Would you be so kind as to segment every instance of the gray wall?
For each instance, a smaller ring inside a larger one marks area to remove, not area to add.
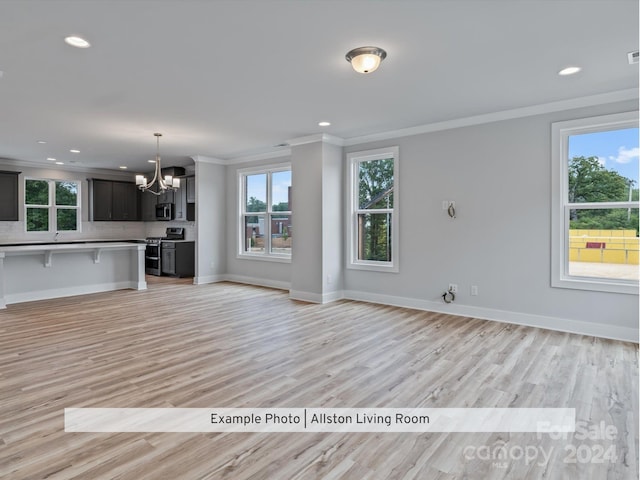
[[[238,223],[239,219],[238,184],[238,170],[246,168],[257,168],[261,166],[282,164],[290,162],[291,158],[287,156],[272,158],[249,163],[242,163],[226,166],[227,203],[226,208],[227,217],[226,238],[226,257],[227,263],[226,278],[236,281],[288,289],[291,281],[291,263],[273,262],[238,258]],[[297,232],[295,222],[293,228],[292,245],[295,245]],[[291,194],[295,196],[295,187]],[[293,177],[292,183],[296,181]]]
[[[551,200],[551,122],[638,109],[635,102],[625,102],[610,105],[529,117],[431,133],[348,147],[345,151],[350,152],[395,145],[400,148],[400,272],[396,274],[344,270],[346,297],[394,303],[568,330],[588,330],[619,337],[638,332],[638,296],[550,288],[551,231],[550,224]],[[459,284],[459,294],[454,306],[447,307],[440,298],[450,282]],[[442,209],[442,200],[456,200],[457,219],[451,220]],[[470,296],[470,285],[478,285],[479,296]]]
[[[227,270],[226,253],[226,233],[227,225],[225,213],[228,195],[226,187],[225,167],[206,157],[193,157],[196,164],[195,174],[196,188],[196,276],[193,283],[206,283],[219,280],[221,275]]]

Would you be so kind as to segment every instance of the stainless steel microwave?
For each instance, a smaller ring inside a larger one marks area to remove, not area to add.
[[[174,211],[173,204],[171,203],[160,203],[156,205],[156,220],[172,220]]]

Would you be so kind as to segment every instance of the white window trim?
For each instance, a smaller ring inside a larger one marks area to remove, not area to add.
[[[552,123],[552,173],[551,250],[551,283],[554,287],[638,295],[638,282],[633,280],[613,279],[571,276],[568,271],[569,245],[568,233],[569,228],[568,187],[568,140],[571,135],[582,134],[610,130],[638,127],[638,112],[626,112],[624,113],[587,118]],[[638,208],[638,202],[604,202],[595,204],[601,208]],[[578,206],[572,204],[572,208],[591,208],[593,204],[584,203]]]
[[[275,253],[271,252],[271,232],[266,236],[265,253],[249,252],[244,251],[244,223],[245,207],[246,183],[244,179],[247,175],[270,174],[285,171],[291,171],[291,163],[279,164],[255,167],[255,168],[248,167],[237,171],[237,184],[239,188],[238,203],[238,237],[237,246],[238,248],[236,258],[246,260],[254,260],[270,262],[287,263],[291,263],[292,254]],[[267,207],[268,211],[265,213],[252,213],[255,215],[265,215],[265,224],[268,224],[270,229],[270,219],[273,214],[271,210],[271,182],[267,181]],[[285,211],[276,213],[280,214],[293,216],[291,211]],[[292,179],[292,188],[293,186],[293,177]]]
[[[399,273],[399,159],[399,146],[394,146],[378,149],[347,153],[347,179],[348,185],[346,203],[349,207],[349,213],[347,217],[347,268],[352,269],[395,273]],[[394,205],[392,209],[381,209],[371,210],[371,213],[392,213],[391,230],[391,262],[359,260],[357,256],[358,239],[357,234],[357,214],[359,210],[358,194],[359,188],[358,166],[360,162],[394,158]]]
[[[47,235],[53,233],[82,233],[81,198],[81,181],[77,180],[56,179],[33,177],[25,177],[23,186],[24,192],[23,205],[24,209],[23,213],[24,217],[24,232],[30,236]],[[31,205],[26,203],[26,183],[28,180],[37,181],[44,181],[48,183],[48,190],[49,196],[48,201],[48,205]],[[62,182],[75,183],[77,187],[77,202],[76,206],[60,205],[55,204],[55,182]],[[47,208],[49,212],[48,219],[48,229],[45,231],[28,231],[27,212],[27,208]],[[57,218],[56,211],[58,208],[63,209],[72,209],[76,210],[76,220],[77,230],[67,230],[57,231]]]

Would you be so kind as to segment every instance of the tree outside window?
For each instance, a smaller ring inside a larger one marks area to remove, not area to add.
[[[637,294],[639,271],[639,218],[638,163],[639,153],[637,112],[557,123],[553,125],[554,153],[554,203],[552,229],[552,285],[561,287]]]
[[[79,231],[79,183],[72,181],[60,181],[36,179],[25,179],[25,220],[27,232],[72,231]]]
[[[292,244],[291,199],[291,171],[289,167],[276,166],[249,171],[240,172],[241,212],[240,256],[245,255],[255,258],[275,259],[282,258],[288,260],[291,255]]]
[[[349,168],[350,201],[351,209],[348,230],[350,249],[349,268],[398,272],[398,232],[397,199],[398,147],[389,148],[348,154]]]

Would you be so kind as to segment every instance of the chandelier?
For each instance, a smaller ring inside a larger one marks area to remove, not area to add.
[[[136,184],[140,190],[149,192],[155,195],[160,195],[168,191],[174,191],[180,187],[180,179],[167,174],[163,179],[161,169],[161,159],[159,151],[159,140],[162,135],[161,133],[153,133],[157,140],[157,151],[155,159],[155,169],[154,176],[150,183],[147,182],[147,178],[142,175],[136,175]],[[151,188],[157,183],[157,187],[155,190]]]

